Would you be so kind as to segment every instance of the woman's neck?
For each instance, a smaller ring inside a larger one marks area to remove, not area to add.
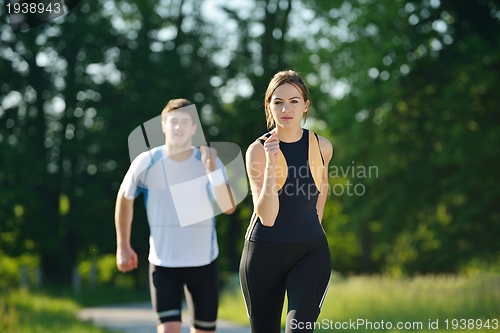
[[[273,130],[273,131],[277,131],[279,140],[283,142],[295,142],[300,140],[302,136],[303,132],[303,130],[301,127],[287,128],[278,127]]]

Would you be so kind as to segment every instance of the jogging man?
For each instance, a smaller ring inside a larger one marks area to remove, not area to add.
[[[216,155],[215,149],[204,146],[197,148],[192,146],[192,139],[197,129],[196,123],[197,115],[192,103],[185,99],[175,99],[169,101],[161,114],[161,122],[162,130],[165,135],[165,144],[142,153],[134,159],[120,187],[117,197],[115,212],[115,222],[117,237],[117,267],[122,272],[128,272],[138,267],[138,258],[130,243],[130,239],[134,199],[143,192],[150,231],[150,249],[149,253],[151,298],[154,311],[158,314],[158,333],[180,333],[182,296],[185,290],[186,299],[193,309],[191,333],[215,333],[218,302],[218,269],[217,265],[218,247],[216,235],[213,200],[217,203],[219,209],[228,215],[234,211],[234,206],[226,179],[223,163]]]

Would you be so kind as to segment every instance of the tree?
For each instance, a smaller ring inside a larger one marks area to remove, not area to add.
[[[499,248],[492,236],[499,231],[498,212],[493,200],[498,194],[496,187],[498,180],[491,167],[499,161],[489,149],[500,133],[498,114],[493,110],[499,98],[492,93],[498,82],[498,56],[499,26],[497,1],[422,1],[418,2],[380,1],[336,2],[333,8],[323,2],[309,1],[321,28],[312,40],[318,41],[318,52],[303,68],[311,72],[310,82],[319,86],[323,92],[324,103],[318,105],[318,112],[328,124],[334,138],[339,165],[374,166],[378,168],[378,177],[365,178],[356,174],[347,179],[365,184],[367,194],[339,197],[343,211],[350,220],[342,229],[356,231],[361,248],[358,270],[404,272],[454,271],[472,258],[497,256]]]
[[[168,99],[182,96],[194,100],[201,91],[210,100],[211,64],[201,49],[200,36],[204,31],[186,23],[186,1],[172,1],[163,11],[155,1],[132,2],[120,1],[96,4],[92,9],[88,3],[79,4],[72,12],[56,21],[34,28],[23,33],[13,34],[6,20],[2,21],[2,37],[5,43],[0,51],[1,60],[3,97],[0,117],[1,155],[2,166],[0,181],[11,190],[1,192],[2,211],[1,240],[10,243],[5,247],[7,254],[14,255],[29,252],[39,254],[46,282],[69,283],[71,271],[77,261],[115,251],[113,216],[114,200],[121,180],[130,162],[126,144],[128,135],[135,127],[158,115]],[[139,211],[134,226],[134,238],[138,252],[145,258],[148,230],[144,214]],[[199,11],[194,10],[189,16],[189,20],[200,20]]]

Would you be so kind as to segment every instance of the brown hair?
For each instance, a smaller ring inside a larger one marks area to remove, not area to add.
[[[166,121],[167,116],[169,112],[179,109],[183,109],[182,108],[193,104],[188,100],[184,98],[179,98],[177,99],[171,99],[164,108],[161,113],[161,119],[162,123]],[[191,118],[193,123],[195,123],[195,115],[192,114],[191,110],[178,110],[184,112],[185,112],[189,114]]]
[[[310,94],[308,89],[306,85],[298,73],[292,70],[284,70],[286,71],[281,71],[275,74],[271,80],[266,91],[264,100],[264,104],[267,126],[269,130],[275,126],[275,122],[269,109],[269,104],[270,104],[272,95],[277,88],[282,85],[287,83],[293,85],[300,91],[304,101],[310,101]],[[307,119],[307,111],[304,115],[304,119]]]

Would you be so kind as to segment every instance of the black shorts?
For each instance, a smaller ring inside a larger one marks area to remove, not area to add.
[[[193,326],[198,329],[205,330],[215,330],[216,325],[218,302],[218,271],[217,258],[213,262],[207,265],[198,267],[190,267],[172,268],[157,266],[150,264],[150,284],[151,298],[154,311],[158,314],[159,322],[161,323],[175,321],[181,321],[182,300],[184,291],[192,319]]]

